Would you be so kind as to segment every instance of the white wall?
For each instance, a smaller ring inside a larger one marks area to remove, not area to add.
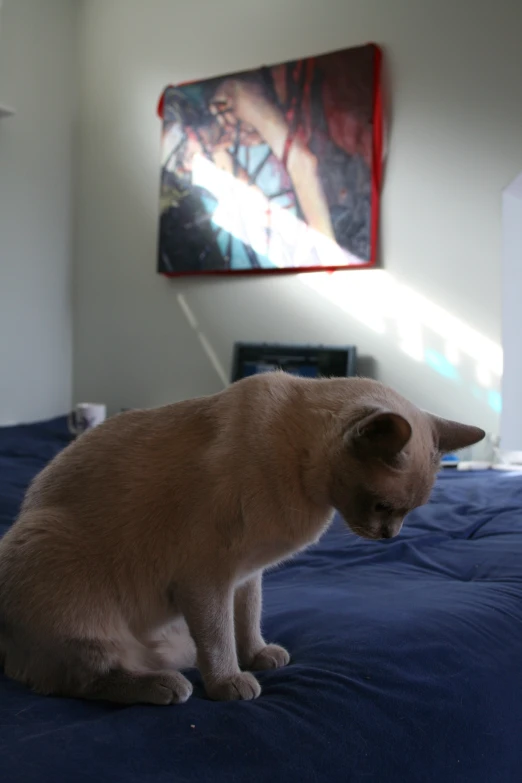
[[[155,0],[91,0],[83,3],[81,15],[81,132],[75,286],[75,397],[107,401],[113,410],[122,406],[150,405],[218,390],[221,384],[176,299],[181,292],[227,372],[234,339],[356,342],[361,352],[376,358],[378,376],[425,407],[498,430],[495,392],[500,386],[500,192],[519,169],[522,156],[522,103],[520,96],[522,5],[519,0],[458,0],[266,0],[262,3],[245,0],[193,0],[189,3]],[[384,46],[393,101],[389,158],[383,199],[382,238],[384,271],[350,272],[335,276],[326,297],[313,288],[322,280],[296,278],[172,282],[155,275],[160,126],[154,112],[159,94],[168,83],[204,77],[357,44],[374,40]],[[440,355],[447,351],[460,376],[452,381],[418,359],[425,355],[448,372]],[[337,305],[330,299],[342,291]]]
[[[71,0],[5,0],[0,16],[0,102],[14,106],[17,111],[15,117],[0,120],[0,424],[41,419],[65,412],[70,407],[72,378],[71,250],[72,148],[76,69],[75,65],[76,4]]]
[[[522,326],[522,310],[520,304],[520,295],[522,288],[522,171],[503,193],[503,247],[502,270],[502,336],[505,364],[502,382],[503,407],[500,431],[501,441],[500,446],[503,452],[511,452],[514,458],[513,452],[518,452],[517,463],[522,458],[522,407],[521,403],[522,373],[522,352],[521,348]]]

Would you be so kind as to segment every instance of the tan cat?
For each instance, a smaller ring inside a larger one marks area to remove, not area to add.
[[[337,508],[355,534],[373,539],[396,536],[407,513],[428,500],[442,453],[474,444],[484,437],[483,430],[435,418],[377,382],[361,379],[305,380],[278,372],[246,379],[213,396],[115,416],[73,442],[38,475],[28,490],[19,518],[0,543],[0,657],[6,674],[43,693],[126,702],[174,703],[187,701],[193,688],[178,669],[198,663],[209,697],[222,700],[256,698],[261,688],[249,670],[283,667],[290,659],[284,648],[264,642],[260,628],[262,571],[319,539]]]

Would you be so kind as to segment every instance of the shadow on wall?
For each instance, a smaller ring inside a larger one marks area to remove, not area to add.
[[[374,357],[357,354],[357,367],[356,372],[360,377],[371,378],[377,378],[377,365]]]

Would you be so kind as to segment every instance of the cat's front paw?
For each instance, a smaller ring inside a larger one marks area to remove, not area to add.
[[[261,688],[258,682],[254,676],[247,672],[241,672],[225,680],[218,681],[207,684],[206,688],[208,696],[212,699],[220,701],[239,700],[249,700],[257,698],[261,692]]]
[[[276,644],[268,644],[257,653],[249,664],[249,668],[255,671],[280,668],[287,665],[290,660],[290,656],[286,649]]]

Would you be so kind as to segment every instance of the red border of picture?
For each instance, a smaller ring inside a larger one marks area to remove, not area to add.
[[[315,266],[266,269],[210,270],[195,272],[159,272],[163,276],[168,278],[210,276],[240,276],[294,274],[308,272],[330,272],[358,270],[371,268],[377,265],[380,208],[380,194],[382,181],[383,163],[383,109],[382,86],[382,50],[376,43],[369,43],[375,50],[373,125],[372,174],[371,212],[371,258],[369,262],[347,266]],[[160,97],[157,108],[158,118],[163,119],[164,96],[168,86]],[[177,86],[182,86],[191,82],[185,82]]]

